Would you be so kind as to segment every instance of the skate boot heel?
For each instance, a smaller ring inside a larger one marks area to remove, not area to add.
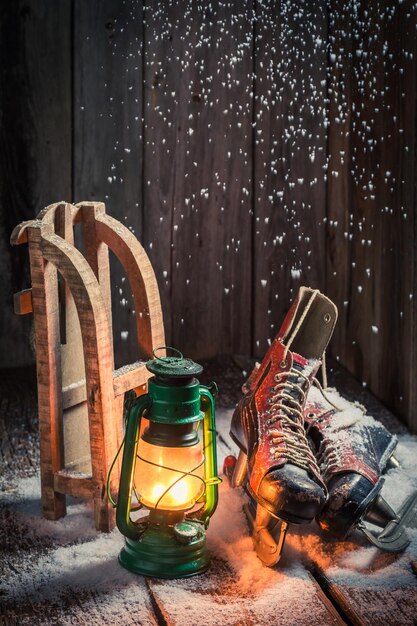
[[[223,474],[225,475],[231,485],[232,478],[236,464],[237,460],[235,456],[233,455],[229,455],[224,459],[223,468]]]

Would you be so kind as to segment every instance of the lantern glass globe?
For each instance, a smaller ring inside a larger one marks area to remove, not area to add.
[[[154,445],[140,438],[138,443],[135,466],[134,479],[135,488],[139,492],[141,503],[148,508],[173,511],[188,510],[194,506],[199,497],[203,494],[205,486],[204,479],[204,460],[203,447],[201,441],[191,446],[173,447]]]

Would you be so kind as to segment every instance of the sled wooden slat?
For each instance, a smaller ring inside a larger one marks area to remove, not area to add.
[[[147,381],[151,374],[145,368],[145,362],[138,362],[134,364],[133,363],[130,369],[126,368],[120,368],[113,373],[113,388],[115,397],[123,395],[127,390],[139,388],[146,384]]]
[[[62,393],[63,395],[63,408],[65,409],[70,407],[75,406],[85,401],[87,396],[86,391],[86,383],[85,379],[83,379],[66,387],[63,387]]]
[[[14,310],[15,314],[22,315],[28,314],[33,312],[32,297],[32,289],[30,288],[21,291],[14,294]]]
[[[134,389],[140,388],[145,385],[150,375],[148,371],[144,368],[145,362],[138,362],[130,366],[123,367],[113,371],[113,389],[115,397],[121,396],[127,391]],[[71,407],[86,401],[87,397],[86,386],[86,380],[82,379],[68,386],[63,388],[62,392],[63,396],[63,409]]]
[[[56,349],[50,350],[49,346],[58,346],[60,342],[58,291],[57,271],[55,267],[45,261],[42,252],[42,232],[37,226],[28,226],[26,229],[28,238],[32,288],[32,295],[36,344],[40,445],[40,460],[43,516],[47,519],[56,519],[66,514],[65,498],[54,491],[53,474],[64,467],[64,456],[62,430],[62,399],[59,391],[62,387],[61,372],[61,352]],[[44,232],[52,232],[52,225],[45,225]]]
[[[61,362],[61,383],[63,388],[71,386],[80,379],[85,379],[85,367],[82,337],[79,319],[73,295],[62,274],[58,271],[58,290]],[[90,435],[89,431],[88,408],[87,403],[64,404],[64,396],[62,402],[62,425],[64,456],[64,466],[74,471],[91,473]],[[44,222],[53,224],[55,233],[69,244],[74,247],[74,220],[78,209],[69,203],[59,203],[40,213]]]
[[[94,484],[92,480],[92,477],[72,475],[61,471],[54,474],[54,488],[56,492],[77,497],[85,498],[89,498],[93,497],[94,491]]]

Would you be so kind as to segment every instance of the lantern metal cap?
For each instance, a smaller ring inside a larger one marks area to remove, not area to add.
[[[165,378],[189,378],[198,375],[203,371],[203,367],[190,359],[184,357],[180,351],[174,348],[166,346],[154,349],[153,353],[155,358],[148,361],[146,364],[147,369],[152,373],[157,376]],[[156,353],[161,350],[172,351],[175,354],[171,356],[158,357]]]

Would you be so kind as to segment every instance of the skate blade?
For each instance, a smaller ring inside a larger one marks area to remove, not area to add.
[[[223,469],[229,480],[232,488],[242,487],[249,497],[249,503],[244,503],[243,508],[244,512],[248,521],[256,553],[261,562],[268,567],[272,567],[278,563],[281,557],[289,524],[275,517],[260,505],[256,504],[250,491],[247,480],[248,476],[247,471],[247,454],[240,450],[238,458],[230,456],[226,458]]]
[[[263,508],[257,505],[256,516],[253,510],[253,506],[244,503],[243,508],[249,524],[256,553],[261,562],[268,567],[272,567],[278,563],[281,557],[289,524],[287,522],[275,519]]]
[[[389,552],[401,552],[409,545],[410,541],[405,527],[417,528],[417,491],[407,498],[401,507],[395,519],[389,520],[383,530],[378,532],[373,530],[366,525],[365,519],[362,519],[357,526],[372,544],[376,546],[380,549]]]
[[[235,466],[231,480],[231,484],[232,488],[236,488],[242,486],[247,479],[247,454],[240,450]]]

